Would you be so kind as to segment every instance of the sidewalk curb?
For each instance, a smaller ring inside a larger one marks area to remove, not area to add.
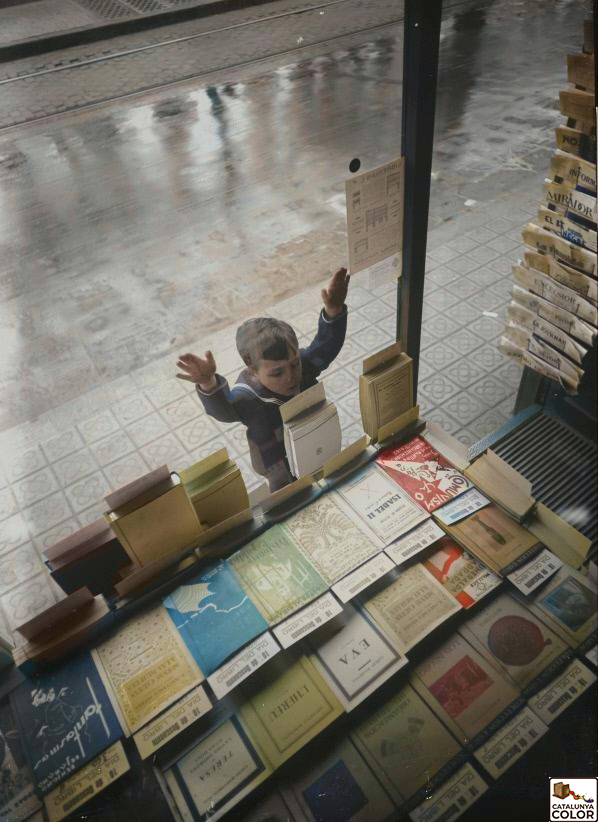
[[[40,55],[74,46],[90,44],[114,37],[158,28],[183,22],[195,20],[231,11],[236,11],[272,2],[272,0],[212,0],[212,2],[173,11],[160,12],[152,15],[136,17],[120,22],[101,24],[97,26],[89,26],[45,35],[0,46],[0,64],[32,56]]]

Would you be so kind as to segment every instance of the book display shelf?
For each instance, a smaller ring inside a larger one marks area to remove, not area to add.
[[[519,454],[526,453],[526,433],[542,408],[524,412],[496,435],[470,449],[419,414],[417,387],[440,23],[441,0],[405,0],[402,150],[404,173],[403,271],[398,286],[397,342],[365,360],[357,383],[364,435],[339,451],[337,410],[316,385],[283,418],[298,480],[269,495],[248,494],[238,465],[224,448],[185,469],[163,465],[105,497],[105,516],[46,550],[46,568],[67,596],[58,604],[18,627],[20,644],[0,635],[0,820],[234,820],[238,822],[381,822],[385,820],[526,819],[548,819],[549,777],[558,777],[553,796],[580,802],[574,782],[594,776],[595,697],[597,674],[597,589],[592,537],[567,521],[566,511],[539,492],[525,466],[514,465],[508,443],[520,435]],[[551,167],[559,178],[591,173],[592,159],[573,165],[560,155]],[[526,262],[546,266],[536,277],[551,278],[552,255],[538,246]],[[577,131],[595,142],[595,121],[585,108]],[[590,84],[587,56],[570,62],[575,78]],[[331,448],[318,464],[317,413]],[[550,232],[552,209],[541,206],[542,237]],[[510,313],[513,320],[535,322],[521,306]],[[309,440],[309,470],[302,470],[302,440]],[[588,103],[585,96],[568,95],[565,107]],[[557,197],[565,183],[549,183],[546,192]],[[590,288],[596,269],[576,279]],[[547,366],[537,366],[543,380],[553,376]],[[541,360],[542,345],[524,365]],[[509,346],[524,338],[510,329]],[[523,380],[520,407],[530,389]],[[558,231],[573,230],[559,218]]]

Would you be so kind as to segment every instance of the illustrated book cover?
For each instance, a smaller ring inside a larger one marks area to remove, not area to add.
[[[354,522],[357,518],[353,512],[347,513],[344,508],[338,505],[334,494],[329,492],[293,515],[283,523],[283,530],[288,531],[300,550],[328,584],[333,584],[367,560],[376,555],[381,550],[379,544],[368,535],[365,529]]]
[[[268,625],[249,597],[241,587],[227,563],[221,561],[190,579],[163,599],[163,604],[196,662],[206,677],[219,668],[226,659],[267,629]]]
[[[464,743],[468,742],[481,732],[519,697],[520,691],[459,634],[455,634],[425,660],[415,667],[412,683],[416,689],[458,739]]]
[[[12,708],[10,700],[6,698],[0,702],[0,819],[15,822],[20,822],[27,819],[40,808],[41,804],[34,791],[32,771],[28,765],[22,741],[21,732]]]
[[[475,558],[471,556],[460,546],[448,537],[444,537],[436,543],[437,550],[424,561],[423,565],[464,608],[469,608],[501,584],[501,578],[487,568]]]
[[[383,822],[396,811],[396,807],[362,756],[349,739],[343,739],[321,755],[295,769],[291,777],[281,782],[281,790],[294,819],[316,822],[338,822],[350,820],[354,822]]]
[[[14,710],[21,727],[22,739],[35,782],[41,794],[45,794],[123,736],[122,728],[89,652],[83,652],[55,670],[25,681],[12,694]]]
[[[417,437],[409,442],[395,448],[391,447],[380,452],[376,461],[401,488],[427,512],[432,512],[471,487],[470,482],[422,437]]]
[[[314,567],[302,553],[288,532],[281,525],[277,524],[233,554],[228,561],[236,575],[242,588],[247,592],[257,608],[269,625],[274,625],[327,591],[327,585]]]
[[[444,526],[448,534],[486,565],[500,574],[512,564],[523,557],[538,545],[538,540],[532,533],[517,523],[496,505],[491,504],[453,525]]]
[[[351,733],[351,738],[395,801],[400,805],[431,781],[435,774],[461,752],[460,745],[433,712],[418,695],[410,684],[405,684],[394,696],[371,712]]]
[[[508,593],[504,593],[471,617],[459,628],[459,632],[475,647],[492,661],[494,665],[498,665],[518,687],[525,688],[553,662],[567,650],[567,644],[538,619],[527,609]]]
[[[597,626],[597,609],[598,599],[595,585],[589,578],[567,565],[563,565],[555,575],[542,587],[526,600],[526,604],[535,614],[572,647],[576,647],[595,631]]]

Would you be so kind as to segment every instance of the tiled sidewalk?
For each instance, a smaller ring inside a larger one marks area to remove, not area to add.
[[[191,385],[175,379],[175,361],[170,357],[39,418],[36,422],[7,431],[0,436],[0,619],[9,631],[53,603],[61,593],[45,573],[40,552],[100,514],[103,495],[143,472],[167,461],[173,470],[181,469],[225,444],[240,464],[250,489],[260,482],[251,470],[243,426],[225,426],[206,417]],[[430,233],[418,399],[423,414],[469,444],[484,436],[509,419],[521,371],[497,352],[496,343],[501,332],[510,290],[510,266],[520,253],[520,227],[533,213],[535,203],[512,195],[485,205],[479,205]],[[394,285],[368,290],[365,278],[355,277],[351,285],[349,333],[343,351],[324,377],[327,393],[338,405],[346,444],[361,435],[357,384],[362,358],[392,341],[397,293]],[[291,320],[306,345],[318,320],[319,286],[275,306],[271,313]],[[202,353],[208,346],[216,353],[219,370],[234,381],[241,362],[231,345],[235,329],[225,329],[189,348]]]

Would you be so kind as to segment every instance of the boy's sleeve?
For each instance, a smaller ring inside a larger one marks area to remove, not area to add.
[[[340,352],[344,343],[346,333],[348,309],[345,304],[342,311],[335,318],[329,319],[325,316],[324,308],[320,313],[317,333],[313,341],[302,353],[302,359],[309,362],[314,368],[317,376],[331,364]]]
[[[199,385],[196,383],[196,390],[198,395],[207,414],[220,422],[235,422],[242,421],[234,402],[232,400],[228,383],[226,379],[220,375],[216,374],[217,386],[211,392],[205,392],[201,390]]]

